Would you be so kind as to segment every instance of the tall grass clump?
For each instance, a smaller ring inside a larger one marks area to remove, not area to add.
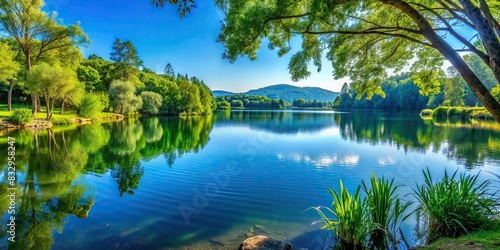
[[[366,200],[360,198],[360,187],[359,185],[353,196],[344,186],[342,180],[340,180],[340,191],[328,189],[327,190],[333,198],[332,209],[326,207],[325,209],[331,213],[335,218],[330,219],[326,214],[324,214],[320,207],[315,208],[319,214],[324,224],[323,229],[328,229],[333,231],[337,237],[337,244],[341,245],[349,249],[364,249],[369,227],[369,218],[366,207]]]
[[[369,238],[371,246],[370,248],[379,249],[388,249],[391,244],[393,248],[396,248],[399,243],[400,239],[404,239],[404,237],[400,230],[401,223],[409,217],[411,213],[405,214],[406,209],[411,205],[411,202],[403,202],[398,196],[397,192],[398,186],[394,185],[394,179],[390,180],[390,181],[384,178],[377,179],[373,173],[370,182],[371,182],[371,187],[370,189],[364,181],[362,183],[363,189],[366,193],[367,203],[371,221],[370,237]]]
[[[428,233],[427,243],[430,243],[440,238],[444,237],[455,238],[479,229],[491,226],[498,214],[496,207],[498,204],[494,194],[490,189],[491,181],[478,182],[478,175],[472,175],[460,174],[457,179],[457,170],[450,176],[446,170],[444,176],[441,181],[434,182],[429,169],[423,171],[425,183],[414,190],[415,197],[419,203],[417,210],[418,214],[423,216],[424,224],[428,225],[427,231]]]
[[[318,206],[314,208],[319,214],[324,225],[322,229],[328,229],[334,231],[336,238],[336,248],[345,249],[385,249],[392,248],[397,249],[400,242],[403,238],[400,228],[401,223],[409,217],[405,212],[411,203],[402,201],[396,193],[398,186],[394,185],[394,180],[378,179],[372,174],[370,182],[370,187],[364,182],[357,187],[356,191],[353,196],[344,186],[340,179],[340,191],[327,189],[333,199],[332,208],[324,208],[335,217],[330,219]],[[361,198],[360,190],[365,192],[364,198]]]

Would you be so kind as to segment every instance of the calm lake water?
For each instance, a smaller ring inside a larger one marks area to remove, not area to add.
[[[2,223],[0,248],[22,249],[235,249],[246,236],[261,234],[291,241],[296,248],[318,249],[328,237],[313,222],[319,218],[315,211],[305,209],[314,206],[331,206],[331,199],[324,186],[338,188],[340,179],[353,191],[363,180],[368,181],[372,173],[394,179],[397,184],[402,184],[401,195],[406,195],[423,179],[422,170],[428,167],[436,178],[442,176],[445,170],[479,174],[482,180],[492,177],[488,172],[500,174],[500,126],[493,122],[444,122],[424,121],[415,113],[390,113],[366,111],[350,112],[235,111],[217,113],[209,117],[177,118],[157,117],[111,123],[56,128],[35,132],[24,130],[12,132],[8,135],[15,138],[17,174],[16,193],[16,244],[6,244],[6,223]],[[4,214],[4,222],[8,221],[7,134],[0,138],[0,151],[6,157],[0,157],[4,170],[0,175],[0,209]],[[402,227],[408,241],[414,246],[415,217],[411,217]]]

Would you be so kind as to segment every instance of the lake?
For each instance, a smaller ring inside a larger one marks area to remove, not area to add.
[[[493,176],[487,172],[500,173],[500,126],[494,122],[478,121],[437,121],[422,120],[417,113],[394,113],[370,111],[337,112],[317,111],[234,111],[217,113],[207,117],[154,117],[110,123],[60,127],[34,132],[24,129],[8,133],[16,142],[16,243],[7,246],[13,249],[234,249],[248,236],[260,234],[291,241],[296,248],[320,249],[330,237],[319,229],[319,224],[312,225],[319,217],[314,210],[304,211],[312,206],[330,206],[332,200],[325,187],[338,188],[340,178],[351,191],[372,175],[394,178],[404,199],[413,199],[408,195],[416,184],[423,182],[422,169],[428,168],[437,179],[446,170],[480,174],[481,181]],[[4,221],[8,221],[7,157],[0,157],[4,169],[0,177],[0,209],[4,214]],[[413,216],[401,226],[410,245],[416,245],[414,234],[415,220]],[[0,152],[7,156],[7,135],[0,138]],[[7,247],[6,223],[2,223],[2,248]]]

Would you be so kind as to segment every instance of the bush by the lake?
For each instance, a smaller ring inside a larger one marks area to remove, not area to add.
[[[103,109],[102,101],[101,100],[101,96],[98,94],[90,93],[85,95],[81,101],[77,113],[80,116],[86,118],[93,118],[97,116]]]
[[[492,119],[493,119],[490,113],[483,107],[457,107],[439,106],[433,110],[425,109],[419,114],[423,117],[430,114],[433,118],[442,119],[457,117],[464,118]]]
[[[340,248],[351,249],[387,249],[391,247],[396,248],[400,242],[404,237],[400,232],[400,226],[403,221],[407,219],[410,214],[405,212],[411,203],[404,201],[398,197],[397,192],[398,186],[394,185],[394,179],[389,181],[383,178],[378,179],[372,174],[370,186],[363,182],[362,186],[358,186],[354,195],[348,192],[340,179],[340,191],[327,189],[333,199],[332,208],[324,208],[335,217],[330,219],[319,207],[315,208],[319,214],[324,224],[323,228],[334,231],[338,239],[336,243]],[[361,198],[360,189],[365,192],[364,199]]]
[[[155,115],[159,113],[159,108],[161,107],[162,103],[162,96],[156,93],[148,91],[143,91],[145,92],[142,92],[140,96],[141,96],[143,103],[141,110],[143,112],[147,114],[150,114]]]
[[[11,121],[16,124],[22,124],[30,122],[33,120],[33,115],[31,109],[25,108],[16,108],[18,109],[14,109],[12,114],[10,118]]]
[[[446,118],[448,114],[448,107],[440,106],[436,108],[435,108],[432,113],[432,116],[436,118]]]
[[[454,238],[471,232],[480,229],[489,227],[495,221],[495,217],[498,216],[497,203],[495,196],[490,188],[491,180],[480,182],[478,180],[478,174],[472,175],[460,174],[457,178],[457,170],[451,176],[445,171],[444,177],[439,181],[434,182],[428,168],[424,173],[425,183],[417,188],[414,192],[419,205],[417,211],[428,227],[423,229],[428,232],[427,242],[430,243],[440,238],[445,237]]]

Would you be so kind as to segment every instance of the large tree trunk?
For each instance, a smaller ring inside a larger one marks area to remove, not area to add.
[[[12,94],[15,83],[14,80],[11,79],[9,82],[8,99],[8,111],[12,111]]]
[[[36,119],[37,105],[37,98],[35,94],[31,93],[32,109],[32,113],[34,118],[35,117]]]
[[[61,114],[60,112],[61,115],[64,114],[65,99],[63,99],[61,107]]]
[[[41,98],[38,98],[37,96],[37,112],[42,112],[43,110],[42,109]]]
[[[420,28],[424,37],[427,38],[434,48],[438,50],[457,70],[476,96],[499,124],[500,122],[500,103],[495,99],[473,71],[470,68],[458,53],[440,36],[436,32],[430,24],[429,21],[416,10],[406,2],[399,0],[382,0],[382,2],[389,4],[400,10],[410,17]],[[490,53],[490,61],[497,62],[498,73],[500,77],[500,57],[498,61],[492,61],[494,57]],[[460,0],[460,2],[467,2],[467,0]],[[496,54],[500,54],[500,48],[496,53]],[[492,68],[496,76],[495,69]],[[494,49],[491,53],[495,53]]]
[[[480,9],[473,4],[470,0],[459,0],[463,7],[467,15],[474,25],[483,44],[489,57],[489,65],[493,72],[498,82],[500,82],[500,43],[499,38],[495,35],[495,31],[493,27],[483,15]],[[485,9],[487,6],[483,6]],[[490,10],[484,10],[488,12]],[[487,3],[482,3],[484,5]]]
[[[50,100],[48,96],[46,94],[45,96],[45,100],[47,112],[46,116],[46,120],[49,121],[50,121],[52,114],[52,110],[50,108]]]

